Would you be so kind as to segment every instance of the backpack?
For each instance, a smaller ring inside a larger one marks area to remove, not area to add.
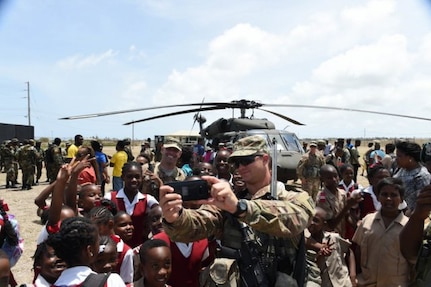
[[[92,273],[81,283],[77,285],[73,285],[73,287],[102,287],[107,286],[106,283],[111,273],[110,272],[108,273],[102,273],[98,274]],[[56,285],[52,285],[52,287],[56,287]]]
[[[81,283],[81,287],[101,287],[106,286],[106,283],[110,274],[111,273],[106,273],[96,274],[92,273]]]

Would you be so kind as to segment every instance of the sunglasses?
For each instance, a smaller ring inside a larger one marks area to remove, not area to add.
[[[254,162],[256,157],[262,157],[262,155],[252,155],[250,156],[238,157],[232,160],[231,162],[236,169],[239,168],[240,165],[246,166]]]

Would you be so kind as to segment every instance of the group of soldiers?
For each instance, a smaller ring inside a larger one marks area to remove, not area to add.
[[[31,189],[33,185],[37,184],[40,178],[44,159],[44,152],[41,148],[41,142],[37,141],[37,142],[33,139],[24,140],[21,142],[16,138],[4,141],[0,146],[0,170],[6,174],[6,188],[15,188],[19,184],[17,178],[19,169],[22,169],[22,189]]]
[[[336,141],[334,146],[328,144],[326,140],[311,141],[308,146],[308,148],[298,164],[297,169],[297,175],[301,182],[302,188],[310,194],[315,201],[317,194],[321,187],[320,169],[323,165],[328,164],[333,165],[338,170],[344,164],[349,164],[352,166],[354,173],[353,178],[354,182],[357,182],[357,175],[360,164],[359,160],[360,156],[357,148],[361,145],[361,140],[355,140],[353,145],[350,139],[347,139],[345,144],[345,140],[341,138]]]

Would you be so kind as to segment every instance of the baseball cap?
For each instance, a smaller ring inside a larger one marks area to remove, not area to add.
[[[309,145],[311,147],[312,146],[317,147],[317,142],[315,141],[311,141]]]
[[[163,146],[166,148],[168,148],[172,147],[177,149],[181,151],[182,151],[182,146],[180,142],[175,138],[171,137],[167,137],[164,142]]]
[[[261,154],[267,154],[269,153],[268,149],[267,144],[264,138],[260,136],[250,136],[241,139],[234,143],[233,149],[233,153],[231,154],[229,158],[235,157],[248,156],[260,153]]]

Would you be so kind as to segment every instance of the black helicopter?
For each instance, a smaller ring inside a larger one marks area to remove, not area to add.
[[[258,135],[263,137],[267,142],[269,148],[272,149],[273,141],[277,144],[277,179],[285,183],[289,180],[296,179],[296,167],[304,152],[301,143],[295,134],[284,130],[277,130],[272,122],[266,119],[258,119],[253,116],[247,117],[245,111],[257,109],[270,113],[296,125],[305,125],[280,113],[261,108],[264,106],[269,107],[284,107],[307,108],[349,111],[367,113],[423,120],[431,121],[431,119],[413,116],[345,108],[323,106],[303,105],[279,104],[264,104],[259,102],[242,99],[229,102],[208,102],[185,104],[169,105],[119,111],[73,116],[60,118],[64,120],[89,118],[133,112],[166,108],[191,107],[195,108],[154,116],[125,123],[124,125],[129,125],[141,122],[167,117],[190,113],[195,113],[194,121],[199,123],[201,136],[208,140],[212,141],[213,145],[219,142],[234,142],[243,137],[251,135]],[[203,112],[223,109],[240,109],[240,116],[237,118],[220,118],[206,127],[202,126],[207,120],[200,114]]]

